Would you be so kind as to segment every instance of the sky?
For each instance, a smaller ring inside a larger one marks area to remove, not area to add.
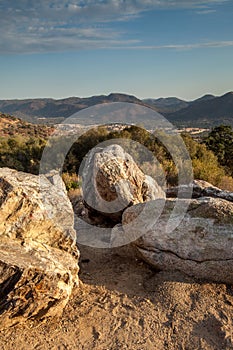
[[[194,99],[208,93],[220,95],[233,90],[233,1],[229,0],[117,0],[0,0],[0,99],[44,98],[42,97],[61,98],[72,96],[84,97],[117,92],[131,94],[141,98],[153,98],[173,96],[188,100]]]

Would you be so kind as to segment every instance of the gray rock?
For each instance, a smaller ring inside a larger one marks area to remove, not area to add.
[[[7,168],[0,168],[0,297],[0,309],[1,329],[29,319],[39,319],[55,315],[60,315],[69,298],[74,286],[78,284],[78,261],[79,253],[76,246],[76,233],[73,227],[74,221],[72,206],[67,196],[65,189],[57,175],[49,175],[49,180],[45,175],[38,176],[15,171]]]
[[[101,215],[108,216],[119,222],[123,211],[127,207],[135,204],[159,198],[165,198],[165,193],[151,177],[145,175],[140,169],[129,154],[125,152],[121,146],[115,144],[103,148],[97,147],[91,150],[87,157],[82,173],[82,187],[84,200],[90,212]]]
[[[44,175],[38,176],[21,172],[7,168],[0,168],[0,237],[4,236],[24,242],[32,240],[57,248],[65,250],[77,256],[76,237],[76,233],[73,227],[74,221],[74,216],[72,206],[63,187],[53,185]]]
[[[29,244],[23,244],[18,241],[5,237],[1,237],[0,244],[0,329],[5,329],[17,323],[29,320],[42,319],[53,316],[60,316],[71,295],[74,286],[78,284],[78,267],[76,259],[70,254],[66,252],[32,240]]]
[[[126,234],[131,234],[140,238],[135,240],[134,245],[143,259],[156,268],[162,270],[180,270],[188,275],[218,282],[233,283],[233,203],[219,198],[202,197],[202,198],[190,200],[189,207],[184,217],[174,216],[171,215],[176,202],[174,199],[167,200],[163,209],[162,214],[157,216],[157,221],[153,216],[153,208],[158,207],[158,201],[152,201],[147,209],[147,214],[144,218],[141,214],[148,203],[135,205],[129,208],[124,212],[122,224]],[[179,199],[182,207],[187,205],[187,199]],[[176,229],[169,229],[174,226]]]
[[[165,193],[155,180],[151,177],[147,175],[145,175],[145,177],[144,181],[142,185],[143,201],[145,202],[161,198],[166,198]]]
[[[167,196],[167,197],[172,198],[178,197],[182,198],[186,198],[189,197],[190,192],[190,188],[192,188],[193,192],[192,194],[192,198],[209,197],[220,198],[233,202],[233,193],[228,191],[222,190],[205,181],[201,180],[194,180],[192,184],[188,185],[182,185],[178,187],[176,187],[168,188],[166,192]]]

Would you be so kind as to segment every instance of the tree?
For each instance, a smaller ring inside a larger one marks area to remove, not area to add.
[[[228,173],[232,175],[233,175],[233,131],[231,126],[224,125],[220,125],[212,129],[208,136],[205,140],[204,142],[209,150],[213,151],[214,153],[217,157],[220,164],[225,167]]]

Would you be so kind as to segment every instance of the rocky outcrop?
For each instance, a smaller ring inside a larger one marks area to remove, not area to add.
[[[154,179],[144,174],[137,165],[129,154],[125,152],[121,146],[114,144],[104,148],[96,147],[87,156],[82,173],[82,186],[84,201],[91,215],[109,217],[116,222],[120,221],[123,210],[129,206],[159,198],[165,198],[164,192]]]
[[[192,189],[192,198],[209,197],[220,198],[233,202],[233,193],[228,191],[222,190],[205,181],[201,180],[194,180],[192,184],[188,185],[182,185],[178,187],[176,187],[168,188],[166,192],[167,197],[172,198],[174,198],[178,196],[180,198],[185,198],[189,197],[190,193],[190,186]]]
[[[58,174],[51,174],[47,177],[43,175],[39,176],[27,174],[3,167],[0,171],[0,293],[0,328],[4,328],[27,319],[43,318],[48,316],[60,314],[68,301],[74,285],[78,283],[78,261],[79,253],[76,246],[76,234],[73,227],[74,220],[72,207],[67,195],[63,184]]]
[[[188,209],[184,217],[178,215],[172,216],[171,214],[176,203],[176,199],[170,199],[166,200],[162,213],[157,220],[153,219],[156,215],[156,208],[160,207],[159,201],[152,201],[148,203],[139,204],[129,208],[123,213],[123,227],[126,235],[130,235],[141,238],[135,240],[133,244],[142,258],[154,267],[160,270],[180,270],[188,275],[209,280],[218,282],[233,283],[233,203],[221,198],[202,197],[190,200]],[[180,204],[186,206],[188,199],[179,199]],[[140,214],[146,209],[146,214],[144,217]]]

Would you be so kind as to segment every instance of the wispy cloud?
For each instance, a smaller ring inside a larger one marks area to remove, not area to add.
[[[212,9],[208,9],[206,10],[196,11],[197,14],[202,15],[206,15],[214,13],[216,13],[216,10]]]
[[[180,50],[188,50],[206,48],[215,48],[232,47],[233,45],[233,41],[218,41],[214,42],[198,43],[178,44],[158,45],[137,45],[133,46],[133,45],[126,47],[114,47],[117,49],[124,49],[124,48],[128,50],[159,50],[163,49]]]
[[[24,53],[51,52],[97,48],[120,47],[133,47],[140,43],[135,39],[129,39],[123,31],[113,29],[112,23],[119,21],[127,21],[132,20],[139,16],[143,15],[144,12],[159,8],[193,8],[203,14],[208,12],[213,11],[209,6],[223,3],[230,0],[180,0],[176,1],[170,0],[75,0],[19,0],[2,0],[0,3],[0,53]]]

